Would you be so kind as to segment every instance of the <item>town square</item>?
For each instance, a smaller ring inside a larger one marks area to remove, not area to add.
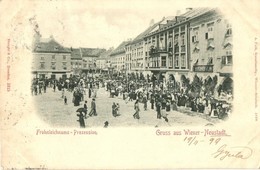
[[[33,46],[33,52],[31,93],[39,117],[44,121],[53,126],[89,128],[87,127],[141,127],[152,127],[188,125],[213,126],[219,122],[228,120],[232,113],[233,88],[232,57],[232,24],[221,12],[218,8],[186,8],[185,12],[178,12],[172,16],[164,17],[158,21],[151,20],[150,24],[140,33],[135,37],[124,40],[117,46],[108,48],[78,47],[67,47],[58,42],[53,35],[48,38],[42,38],[37,21],[31,20],[35,32]]]

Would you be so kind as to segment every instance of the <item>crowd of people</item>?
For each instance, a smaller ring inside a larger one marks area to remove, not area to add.
[[[214,118],[225,119],[231,114],[232,108],[232,95],[231,91],[226,92],[221,89],[215,90],[219,94],[217,99],[213,96],[214,91],[205,92],[203,84],[199,91],[192,91],[193,86],[184,84],[183,82],[178,82],[170,80],[167,81],[163,80],[156,80],[151,76],[143,77],[145,76],[135,76],[135,73],[122,76],[111,76],[105,75],[104,77],[85,79],[78,76],[72,76],[67,79],[60,78],[59,80],[53,79],[33,79],[31,89],[32,95],[41,95],[47,91],[47,87],[55,92],[57,90],[62,92],[62,97],[64,100],[64,104],[67,104],[67,96],[64,95],[64,89],[71,93],[74,106],[80,106],[80,102],[84,102],[84,110],[77,115],[79,117],[80,127],[85,127],[84,119],[88,116],[97,116],[95,99],[97,96],[97,91],[100,87],[104,87],[109,93],[111,98],[122,96],[122,98],[126,103],[134,101],[134,110],[133,119],[140,119],[140,103],[142,103],[144,111],[148,109],[148,103],[150,103],[150,109],[156,111],[158,120],[163,118],[167,123],[169,121],[167,117],[168,113],[172,110],[179,110],[187,109],[193,112],[199,112]],[[112,115],[115,117],[120,116],[120,108],[119,103],[112,103]],[[83,98],[86,93],[88,89],[88,97],[92,98],[90,110],[88,114],[87,101]],[[190,90],[186,89],[190,86]]]
[[[199,92],[195,93],[191,90],[187,90],[187,87],[181,86],[182,82],[174,82],[174,88],[168,88],[172,84],[169,79],[167,82],[158,80],[152,81],[152,79],[142,77],[135,78],[139,76],[132,76],[131,74],[120,79],[116,76],[110,78],[106,83],[106,90],[110,92],[110,97],[120,96],[122,95],[126,103],[130,101],[136,101],[134,107],[135,111],[134,118],[139,119],[139,113],[140,109],[138,104],[143,102],[144,110],[147,110],[147,104],[150,100],[151,108],[156,110],[158,119],[163,118],[168,121],[166,114],[172,110],[177,110],[181,108],[185,108],[193,112],[198,112],[210,116],[214,118],[225,119],[231,114],[232,108],[232,98],[231,90],[225,92],[220,89],[213,89],[214,91],[205,92],[203,84]],[[215,98],[213,94],[215,90],[219,98]]]

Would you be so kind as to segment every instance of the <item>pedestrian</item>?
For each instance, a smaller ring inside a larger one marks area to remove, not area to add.
[[[56,89],[56,85],[54,81],[54,85],[53,87],[54,93]]]
[[[170,112],[171,108],[171,105],[169,100],[167,100],[166,103],[166,112]]]
[[[93,116],[97,116],[96,107],[95,99],[93,97],[91,104],[91,110],[89,114],[90,116],[95,115]]]
[[[46,93],[46,91],[47,87],[46,82],[43,87],[44,89],[44,93]]]
[[[158,99],[156,103],[157,119],[161,119],[161,103]]]
[[[140,110],[138,101],[137,99],[134,106],[135,112],[134,116],[133,114],[134,119],[140,119],[139,112]]]
[[[88,109],[87,108],[87,101],[85,101],[84,106],[84,112],[85,116],[84,114],[85,119],[88,117],[86,117]]]
[[[91,98],[91,88],[89,88],[89,92],[88,95],[89,93],[89,98]]]
[[[39,94],[43,95],[42,94],[41,90],[42,88],[41,83],[39,86]]]
[[[116,116],[116,106],[115,102],[113,102],[112,107],[112,114],[115,118]]]
[[[82,112],[81,112],[78,114],[77,115],[79,118],[79,120],[77,120],[80,124],[80,128],[85,128],[85,124],[84,117]]]
[[[68,97],[64,96],[64,104],[67,105],[67,98]]]
[[[151,94],[151,98],[150,101],[151,105],[151,109],[154,109],[154,105],[155,99],[153,94]]]
[[[119,112],[120,107],[118,102],[116,105],[116,116],[120,116],[120,110]]]
[[[147,97],[145,96],[143,98],[144,108],[145,112],[147,109]]]

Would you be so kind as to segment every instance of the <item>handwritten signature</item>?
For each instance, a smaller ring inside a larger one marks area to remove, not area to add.
[[[225,159],[225,158],[229,158],[233,157],[231,158],[243,159],[247,159],[252,156],[253,152],[254,151],[250,148],[245,146],[241,146],[229,147],[225,144],[221,146],[217,151],[212,154],[214,157],[215,158],[219,158],[221,161]]]

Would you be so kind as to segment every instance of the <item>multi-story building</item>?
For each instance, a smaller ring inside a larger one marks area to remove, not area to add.
[[[35,42],[34,47],[33,54],[32,71],[34,75],[35,73],[35,77],[40,78],[47,78],[58,79],[63,77],[64,78],[68,77],[71,72],[71,52],[55,41],[53,37],[46,39],[39,39],[39,41]]]
[[[148,52],[146,43],[144,39],[145,35],[146,35],[159,29],[161,24],[164,22],[168,19],[170,19],[170,17],[166,18],[164,18],[160,21],[156,23],[151,23],[149,27],[135,38],[133,40],[128,47],[131,51],[131,70],[134,71],[140,71],[147,74],[146,70],[148,66],[147,64],[148,56]]]
[[[83,62],[82,65],[83,63],[82,71],[87,73],[90,72],[96,71],[97,69],[96,61],[99,56],[104,52],[106,51],[105,49],[93,48],[80,48],[81,53]]]
[[[97,68],[101,73],[102,71],[107,72],[108,70],[109,65],[110,67],[108,60],[109,62],[109,57],[112,52],[114,49],[112,46],[111,48],[110,48],[106,51],[102,53],[101,54],[96,60],[96,66]]]
[[[81,73],[82,69],[82,65],[84,64],[82,64],[83,60],[82,62],[82,57],[81,52],[79,48],[71,48],[73,47],[70,48],[71,54],[71,61],[72,73],[75,75],[79,75]]]
[[[233,61],[232,52],[232,29],[230,21],[225,18],[218,9],[212,9],[201,15],[190,20],[190,72],[196,74],[200,77],[211,79],[216,75],[218,79],[218,84],[223,84],[223,90],[227,91],[232,89],[232,59]]]
[[[164,80],[162,79],[167,79],[170,77],[176,80],[180,81],[182,76],[189,76],[190,66],[189,61],[190,63],[190,20],[193,18],[198,17],[203,14],[210,10],[209,8],[202,8],[192,9],[188,8],[186,13],[182,14],[183,15],[176,16],[171,20],[167,20],[166,23],[161,24],[159,29],[146,35],[145,38],[146,49],[149,49],[148,58],[148,68],[153,74],[157,76],[157,79]]]
[[[105,49],[93,48],[70,48],[71,54],[71,62],[73,73],[74,74],[78,75],[82,73],[83,72],[87,73],[89,72],[96,71],[96,69],[98,69],[96,61],[100,55],[106,51]]]
[[[125,54],[126,52],[125,56],[126,54],[125,63],[126,70],[129,74],[130,73],[132,68],[131,69],[132,54],[131,41],[132,41],[130,38],[129,43],[128,42],[125,46]]]
[[[121,72],[126,71],[125,60],[126,62],[126,50],[125,46],[129,43],[129,41],[125,41],[123,42],[116,48],[115,48],[110,55],[110,60],[111,68],[113,68],[113,70],[117,72]]]

